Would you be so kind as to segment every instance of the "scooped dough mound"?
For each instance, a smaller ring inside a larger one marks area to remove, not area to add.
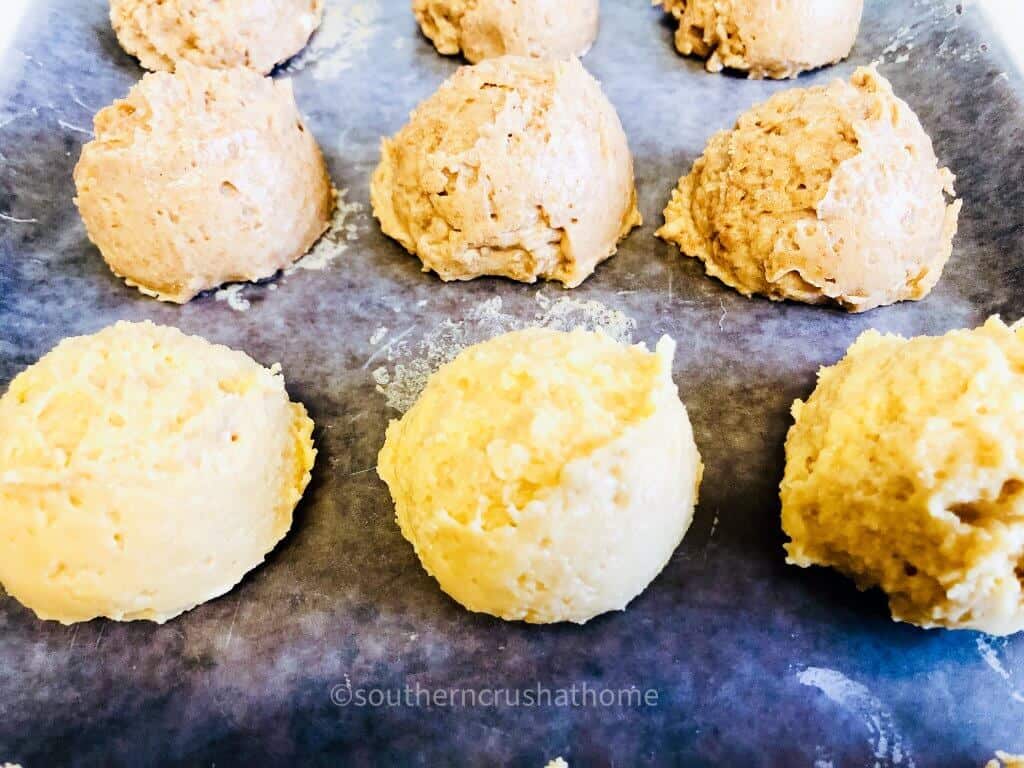
[[[448,594],[467,608],[506,619],[540,623],[571,621],[582,623],[606,611],[623,609],[663,568],[691,523],[702,468],[687,414],[670,375],[674,343],[664,337],[653,354],[641,346],[624,346],[599,333],[535,328],[506,334],[469,348],[433,375],[417,403],[398,421],[390,423],[377,471],[389,486],[403,535],[412,543],[424,567]]]
[[[125,98],[100,111],[95,118],[95,139],[85,145],[74,173],[78,194],[76,201],[89,235],[113,271],[139,290],[162,300],[184,303],[200,292],[228,282],[264,279],[304,255],[328,226],[335,201],[324,160],[314,138],[303,125],[288,81],[264,78],[246,69],[212,70],[183,63],[175,73],[147,74]]]
[[[599,22],[599,0],[578,0],[568,4],[550,0],[413,0],[413,10],[423,32],[442,54],[451,55],[462,53],[468,61],[475,62],[508,54],[539,58],[562,59],[585,54],[597,37]]]
[[[153,323],[119,323],[92,335],[67,339],[14,379],[0,404],[0,581],[8,592],[42,618],[71,623],[99,617],[162,622],[226,592],[262,560],[291,527],[292,512],[308,482],[315,455],[311,438],[313,425],[301,403],[290,403],[278,367],[264,368],[243,353]]]
[[[856,40],[863,10],[863,0],[653,0],[678,20],[679,26],[675,35],[675,46],[680,53],[706,59],[706,70],[717,73],[725,68],[748,71],[750,78],[793,78],[801,72],[835,63],[848,56]]]
[[[144,68],[155,71],[173,71],[182,62],[213,68],[246,67],[265,74],[300,51],[320,24],[323,13],[323,0],[110,0],[110,19],[118,39],[125,51],[138,58]]]
[[[593,272],[596,265],[616,252],[617,242],[640,222],[633,177],[632,160],[619,118],[597,83],[575,59],[561,62],[506,56],[462,68],[412,113],[409,123],[392,138],[382,141],[382,159],[372,178],[371,201],[384,232],[422,260],[425,271],[434,271],[444,280],[465,280],[484,275],[499,275],[530,283],[541,277],[575,287]]]
[[[862,335],[837,365],[820,371],[818,386],[806,403],[797,400],[793,408],[795,422],[786,440],[786,467],[781,489],[783,526],[792,541],[786,546],[790,564],[833,566],[856,580],[860,588],[881,587],[888,595],[894,618],[927,627],[969,628],[1002,635],[1024,630],[1024,366],[1024,329],[1010,328],[995,317],[976,330],[958,330],[939,337],[904,338],[869,331]]]
[[[853,312],[926,296],[937,282],[950,255],[961,201],[946,202],[953,193],[953,173],[939,166],[930,140],[907,103],[895,97],[889,83],[872,68],[859,68],[849,82],[836,81],[826,86],[784,91],[742,115],[733,129],[715,134],[687,177],[682,178],[664,212],[665,224],[656,234],[704,262],[707,272],[746,295],[761,294],[775,300],[791,299],[814,304],[833,303]]]

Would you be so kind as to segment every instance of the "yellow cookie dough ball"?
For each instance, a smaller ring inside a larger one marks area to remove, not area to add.
[[[855,579],[861,588],[880,587],[887,593],[894,618],[927,627],[969,628],[1002,635],[1024,630],[1024,334],[994,318],[975,330],[957,330],[940,337],[905,338],[870,331],[862,335],[837,365],[820,371],[818,386],[806,403],[797,401],[792,409],[795,420],[786,442],[786,467],[781,489],[783,527],[791,540],[786,547],[790,564],[833,566]]]
[[[601,613],[623,609],[664,567],[691,523],[702,469],[687,414],[670,375],[674,344],[665,336],[653,354],[640,345],[629,347],[594,332],[533,329],[506,334],[467,349],[432,376],[417,403],[398,421],[391,422],[377,468],[390,489],[402,533],[413,545],[423,565],[449,595],[469,609],[512,620],[542,623],[565,621],[584,622]]]
[[[674,43],[680,53],[705,58],[707,71],[718,72],[725,68],[748,71],[750,78],[791,78],[803,71],[833,64],[848,56],[856,40],[863,10],[863,0],[654,0],[679,21]]]
[[[113,271],[142,292],[165,301],[185,303],[201,291],[229,282],[265,279],[305,254],[328,227],[335,199],[320,148],[301,121],[289,81],[264,78],[247,69],[213,70],[182,63],[174,74],[156,73],[145,76],[126,97],[96,114],[94,139],[86,144],[74,172],[78,207],[89,235]]]
[[[323,13],[323,0],[110,0],[110,19],[118,40],[126,52],[137,57],[145,69],[157,71],[173,71],[182,62],[213,68],[248,67],[264,75],[300,51],[320,24]]]
[[[422,260],[425,271],[434,271],[444,280],[465,280],[484,275],[499,275],[526,282],[545,277],[573,288],[593,272],[597,264],[615,253],[618,241],[641,221],[636,202],[632,159],[619,118],[597,82],[576,60],[551,61],[505,56],[462,68],[414,111],[404,129],[382,143],[382,159],[373,176],[371,190],[372,206],[384,232]]]
[[[706,272],[746,295],[760,294],[775,300],[789,299],[814,304],[833,304],[855,313],[903,300],[924,298],[936,284],[951,253],[960,207],[959,200],[946,201],[953,193],[953,174],[939,166],[930,139],[909,106],[894,95],[890,84],[872,68],[859,68],[848,82],[782,92],[741,116],[733,129],[715,134],[689,174],[680,180],[664,213],[665,223],[655,234],[704,262]]]
[[[290,402],[277,366],[267,370],[242,353],[160,325],[121,322],[92,335],[67,339],[15,378],[0,402],[0,580],[7,592],[41,617],[69,624],[99,617],[162,622],[230,590],[247,572],[259,564],[291,527],[292,512],[309,480],[315,454],[311,438],[313,425],[301,404]]]
[[[423,32],[434,44],[440,53],[450,55],[462,53],[468,61],[475,62],[508,54],[545,58],[560,59],[585,55],[597,37],[599,22],[599,0],[576,0],[568,4],[551,0],[413,0],[413,10]]]

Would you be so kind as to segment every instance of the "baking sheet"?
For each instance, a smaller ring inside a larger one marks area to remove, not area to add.
[[[204,296],[183,307],[160,304],[121,284],[89,244],[73,205],[71,172],[95,110],[127,92],[141,70],[117,45],[99,0],[40,2],[19,31],[0,72],[0,385],[67,335],[91,332],[118,319],[154,319],[283,365],[291,394],[305,402],[317,424],[318,462],[292,533],[235,591],[163,626],[95,621],[70,628],[38,621],[15,601],[0,597],[0,759],[35,765],[540,765],[560,754],[574,766],[641,765],[901,766],[980,765],[997,749],[1024,751],[1024,641],[894,625],[879,593],[862,594],[836,573],[784,566],[777,494],[790,401],[811,392],[817,367],[831,363],[867,327],[918,335],[978,324],[994,312],[1013,320],[1024,314],[1022,80],[977,7],[945,0],[869,0],[860,39],[848,63],[800,78],[799,86],[827,81],[873,59],[920,116],[965,201],[955,253],[930,298],[861,315],[739,297],[652,235],[673,186],[701,151],[707,136],[757,101],[792,85],[705,74],[700,64],[673,53],[671,24],[641,0],[604,0],[601,37],[585,60],[619,110],[634,154],[644,224],[594,276],[573,292],[494,279],[444,285],[380,233],[368,214],[368,177],[377,160],[379,138],[400,128],[410,109],[458,66],[420,38],[405,0],[334,0],[311,48],[285,69],[340,188],[346,188],[347,214],[313,263],[269,283]],[[612,322],[649,344],[666,332],[679,341],[675,372],[707,469],[693,527],[665,570],[627,610],[578,626],[527,627],[468,613],[441,593],[398,532],[386,488],[372,471],[388,419],[397,415],[378,385],[400,400],[402,386],[461,342],[546,315],[566,296],[577,304],[559,304],[584,319]],[[619,692],[635,688],[646,696],[641,706]],[[406,685],[418,698],[400,701]]]

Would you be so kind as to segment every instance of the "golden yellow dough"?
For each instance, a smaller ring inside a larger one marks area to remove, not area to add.
[[[561,59],[584,55],[596,39],[599,23],[599,0],[575,0],[568,4],[555,0],[413,0],[413,10],[423,32],[434,44],[440,53],[450,55],[462,53],[470,63],[509,54],[542,58]]]
[[[262,560],[290,528],[293,510],[308,482],[315,455],[311,437],[313,425],[302,405],[290,402],[277,366],[266,369],[244,354],[153,323],[119,323],[92,335],[67,339],[15,378],[0,402],[0,581],[8,593],[43,618],[68,624],[98,617],[162,622],[226,592]]]
[[[383,231],[421,259],[425,271],[434,271],[444,280],[466,280],[485,275],[500,275],[528,283],[544,277],[574,288],[616,251],[618,241],[642,221],[636,203],[632,158],[619,118],[598,84],[576,60],[549,61],[507,55],[461,68],[413,112],[407,125],[393,137],[382,142],[381,161],[372,177],[371,202]]]
[[[184,303],[203,291],[227,282],[266,279],[305,254],[328,227],[335,201],[326,165],[316,141],[302,123],[289,81],[264,78],[247,69],[215,70],[182,63],[174,74],[150,73],[131,89],[129,96],[100,111],[95,118],[95,138],[84,145],[74,175],[77,191],[76,202],[90,237],[114,272],[144,293],[165,301]]]
[[[661,571],[690,525],[702,469],[687,414],[670,375],[674,343],[665,336],[653,354],[640,345],[628,347],[595,332],[533,329],[506,334],[467,349],[432,376],[419,400],[400,420],[391,422],[377,468],[390,489],[402,533],[413,545],[423,565],[449,595],[469,609],[512,620],[540,623],[565,621],[584,622],[606,611],[623,609]]]
[[[790,564],[832,566],[854,578],[861,588],[880,587],[888,594],[893,618],[926,627],[970,628],[1004,636],[1024,627],[1024,333],[994,318],[978,329],[954,331],[940,337],[905,338],[868,331],[853,344],[841,362],[820,372],[818,386],[805,404],[798,400],[793,407],[794,422],[786,442],[786,469],[781,487],[782,525],[791,540],[786,547]]]
[[[676,48],[680,53],[706,58],[706,70],[717,73],[725,68],[747,71],[751,78],[792,78],[804,71],[832,64],[847,57],[856,41],[863,9],[863,0],[653,0],[677,19],[679,25],[675,35]]]
[[[664,213],[665,223],[655,234],[702,261],[708,273],[747,296],[758,293],[774,300],[790,299],[813,304],[833,304],[855,313],[903,300],[924,298],[936,284],[951,253],[960,207],[958,199],[947,203],[946,195],[953,195],[953,174],[939,167],[931,142],[908,105],[893,94],[891,85],[872,68],[858,68],[849,82],[837,80],[825,86],[783,91],[741,116],[733,129],[715,134],[689,174],[681,179]]]
[[[138,58],[144,68],[156,71],[173,71],[182,62],[213,68],[247,67],[261,74],[269,73],[276,65],[290,58],[303,48],[322,20],[324,0],[110,0],[110,19],[117,37],[125,51]]]

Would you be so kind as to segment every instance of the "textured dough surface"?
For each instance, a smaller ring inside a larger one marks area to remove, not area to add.
[[[596,40],[599,24],[599,0],[580,0],[568,4],[550,0],[413,0],[413,10],[423,32],[442,54],[451,55],[462,53],[469,62],[475,62],[508,54],[539,58],[562,59],[585,54]]]
[[[290,528],[293,510],[309,480],[315,454],[311,437],[313,425],[302,405],[290,402],[277,368],[266,369],[241,353],[161,325],[121,322],[92,335],[67,339],[15,378],[0,402],[0,581],[8,592],[42,618],[72,623],[99,617],[164,621],[230,590],[248,571],[258,565]]]
[[[113,271],[146,294],[183,304],[200,292],[228,282],[264,279],[304,255],[328,226],[335,201],[324,160],[313,136],[304,128],[289,82],[261,77],[248,69],[214,70],[185,63],[174,73],[148,73],[123,99],[100,111],[95,118],[95,138],[86,144],[74,172],[78,207],[89,235]]]
[[[246,67],[265,74],[300,51],[320,24],[323,13],[323,0],[110,0],[110,19],[118,40],[126,52],[137,57],[144,68],[155,71],[173,71],[182,62],[213,68]]]
[[[979,329],[954,331],[940,337],[904,338],[868,331],[853,344],[841,362],[820,372],[818,386],[805,404],[798,400],[792,409],[795,420],[786,442],[786,467],[781,489],[783,527],[792,541],[786,546],[789,563],[833,566],[855,579],[861,588],[880,587],[887,593],[894,618],[927,627],[969,628],[1002,635],[1024,629],[1024,348],[1024,332],[993,318]]]
[[[856,41],[863,10],[863,0],[653,0],[677,19],[679,25],[675,35],[676,48],[680,53],[706,58],[706,70],[717,73],[725,68],[747,71],[751,78],[792,78],[804,71],[832,64],[847,57]]]
[[[858,68],[849,82],[837,80],[825,86],[783,91],[741,116],[733,129],[715,134],[689,174],[681,179],[664,213],[665,223],[656,234],[703,261],[707,272],[745,295],[760,294],[775,300],[791,299],[814,304],[833,303],[855,313],[903,300],[924,298],[939,279],[952,249],[961,201],[947,202],[946,195],[953,196],[953,174],[939,166],[930,139],[909,106],[893,94],[890,84],[872,68]]]
[[[371,200],[381,228],[444,280],[465,280],[484,275],[499,275],[530,283],[541,277],[575,287],[616,250],[617,242],[642,221],[636,203],[632,159],[619,118],[598,84],[575,59],[561,62],[506,56],[461,68],[413,112],[407,125],[393,137],[382,142],[382,158],[372,178]]]
[[[587,620],[606,611],[623,609],[663,568],[691,523],[702,468],[687,414],[670,375],[674,343],[665,337],[652,354],[641,345],[628,347],[595,332],[533,329],[506,334],[469,348],[432,376],[419,400],[401,420],[391,422],[377,468],[390,489],[403,535],[412,543],[424,567],[452,597],[467,608],[506,619],[540,623]]]

